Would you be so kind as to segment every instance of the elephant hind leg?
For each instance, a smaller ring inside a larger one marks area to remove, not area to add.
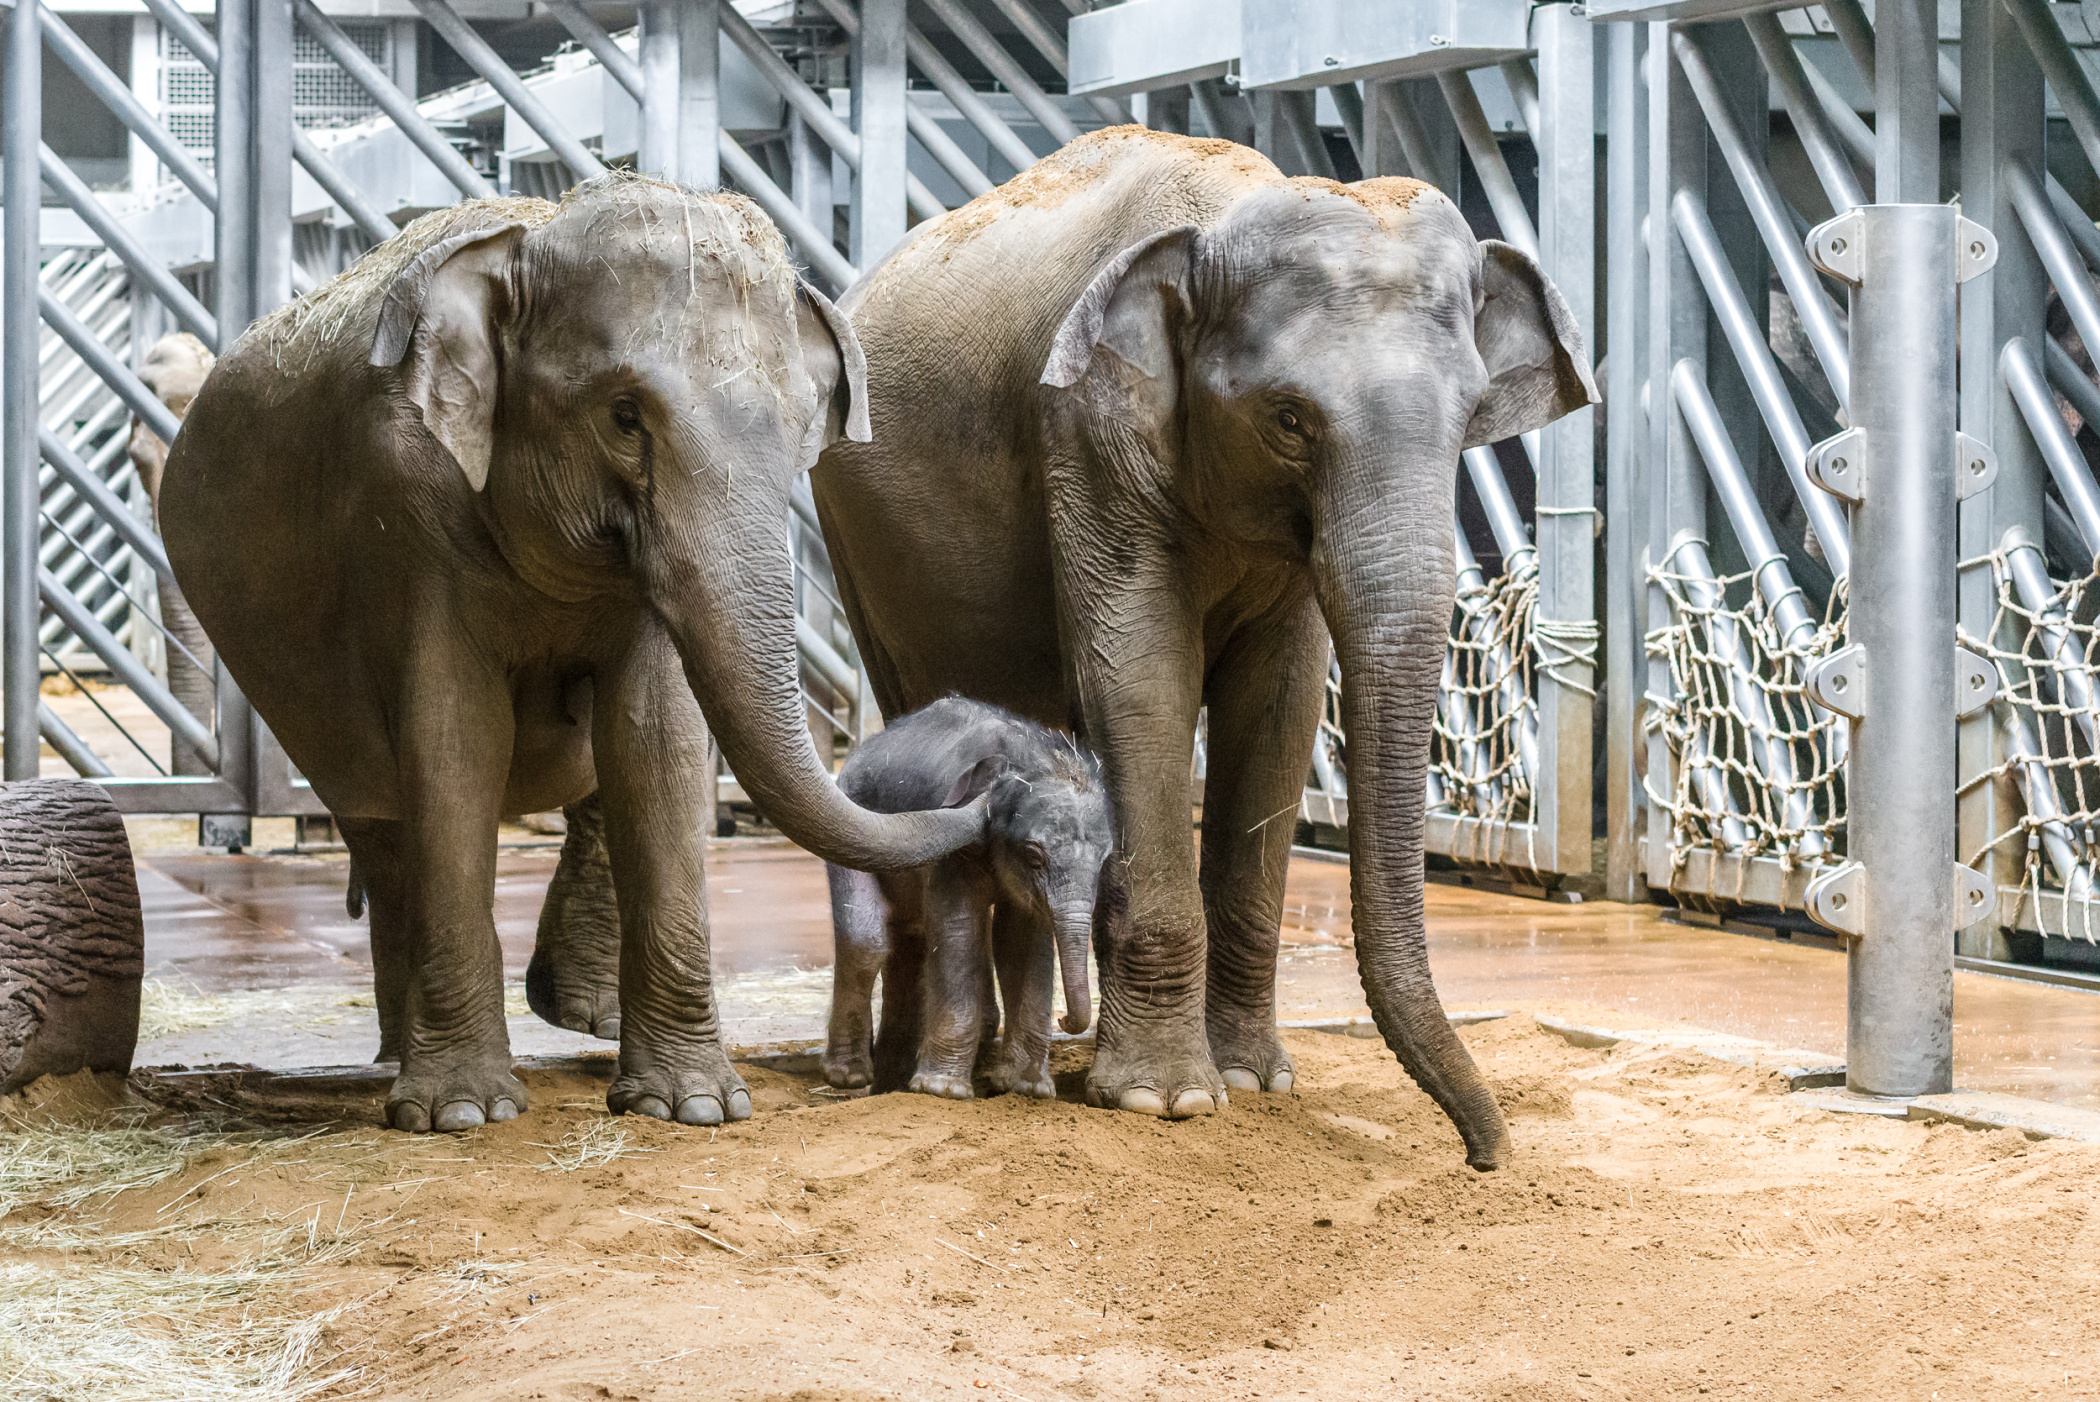
[[[370,920],[369,940],[374,972],[375,1003],[380,1025],[380,1045],[375,1062],[400,1062],[406,1029],[408,992],[413,973],[410,897],[412,878],[407,859],[407,824],[392,820],[338,818],[338,824],[351,855],[352,889]]]
[[[600,797],[597,793],[563,809],[567,829],[558,865],[545,898],[526,975],[527,1004],[549,1024],[617,1041],[620,1036],[619,966],[621,931]]]

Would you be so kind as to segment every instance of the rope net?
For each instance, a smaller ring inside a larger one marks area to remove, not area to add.
[[[1845,721],[1810,701],[1802,685],[1807,668],[1840,645],[1843,629],[1843,581],[1834,591],[1823,621],[1782,638],[1770,607],[1754,588],[1754,571],[1727,576],[1691,572],[1665,565],[1648,574],[1669,599],[1669,622],[1646,635],[1646,653],[1668,662],[1671,695],[1648,694],[1645,730],[1666,737],[1673,760],[1671,793],[1659,793],[1653,772],[1643,779],[1650,801],[1670,814],[1672,885],[1698,849],[1729,857],[1776,857],[1786,868],[1840,859],[1845,825],[1843,774]]]
[[[2000,836],[1963,857],[1972,868],[1997,851],[2018,863],[2023,913],[2031,914],[2039,933],[2100,943],[2093,912],[2092,870],[2100,815],[2100,759],[2094,739],[2100,732],[2100,712],[2090,660],[2100,623],[2100,563],[2084,577],[2061,583],[2049,577],[2031,545],[2013,545],[1963,563],[1962,569],[1991,567],[1997,606],[1987,639],[1960,630],[1961,644],[1992,661],[1998,675],[1997,714],[2004,755],[1994,767],[1971,777],[1959,790],[1963,794],[2009,779],[2020,794],[2017,817]],[[2049,929],[2042,894],[2064,897],[2064,929]],[[2014,557],[2024,550],[2032,557],[2024,591],[2014,569]]]

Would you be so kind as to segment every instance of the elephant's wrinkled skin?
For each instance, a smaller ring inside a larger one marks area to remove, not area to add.
[[[739,776],[782,829],[826,858],[856,865],[916,865],[977,836],[979,812],[872,816],[838,795],[809,738],[797,684],[787,494],[791,476],[842,430],[866,436],[860,351],[842,316],[797,283],[778,234],[750,202],[628,176],[583,185],[559,206],[519,199],[471,202],[421,219],[330,284],[253,327],[212,373],[169,457],[160,507],[170,556],[188,598],[236,680],[340,822],[369,901],[384,1058],[401,1061],[387,1111],[396,1128],[457,1129],[518,1113],[527,1096],[511,1072],[492,904],[498,816],[555,808],[600,787],[621,923],[621,1052],[611,1107],[697,1123],[749,1115],[749,1097],[721,1048],[707,962],[702,782],[710,724]]]
[[[180,591],[167,581],[160,581],[159,610],[170,645],[166,657],[168,689],[189,712],[210,724],[216,707],[212,646]],[[138,370],[139,377],[179,420],[185,416],[215,364],[215,358],[197,337],[185,331],[167,335],[153,345]],[[127,453],[153,505],[156,519],[168,447],[141,419],[133,418]],[[178,737],[171,740],[171,773],[200,776],[211,771],[193,748]]]
[[[1449,199],[1414,181],[1285,179],[1255,151],[1125,127],[1085,136],[995,192],[929,223],[842,298],[868,351],[873,442],[833,444],[812,479],[845,607],[885,715],[958,691],[1079,732],[1102,758],[1117,811],[1116,856],[1104,885],[1103,996],[1089,1095],[1097,1103],[1177,1117],[1215,1109],[1232,1089],[1285,1089],[1294,1073],[1274,1029],[1274,970],[1288,850],[1322,700],[1330,632],[1342,667],[1349,746],[1353,920],[1366,997],[1387,1043],[1457,1124],[1476,1168],[1503,1162],[1508,1132],[1487,1085],[1446,1021],[1429,975],[1423,920],[1425,770],[1454,589],[1453,492],[1459,451],[1538,427],[1596,398],[1577,330],[1559,294],[1516,249],[1477,241]],[[1190,754],[1199,707],[1208,706],[1208,755],[1200,860],[1190,839]]]
[[[914,1091],[967,1100],[973,1095],[973,1070],[1004,1016],[1004,1035],[991,1059],[989,1079],[996,1090],[1049,1099],[1056,1094],[1047,1063],[1053,1011],[1052,964],[1062,969],[1067,1031],[1080,1033],[1092,1019],[1087,965],[1099,879],[1111,849],[1112,819],[1098,763],[1067,737],[985,703],[949,696],[897,721],[857,746],[839,773],[841,791],[867,808],[889,812],[952,806],[988,794],[984,839],[921,868],[873,876],[829,866],[835,944],[834,987],[823,1070],[832,1086]],[[871,1036],[871,999],[878,973],[883,979],[880,1037]],[[990,994],[995,970],[1000,1003]]]

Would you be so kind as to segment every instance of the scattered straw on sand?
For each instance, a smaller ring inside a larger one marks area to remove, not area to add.
[[[624,1157],[657,1152],[633,1145],[627,1128],[614,1119],[604,1118],[587,1123],[577,1131],[564,1137],[558,1145],[533,1145],[549,1150],[549,1160],[540,1170],[572,1173],[582,1169],[599,1167]]]

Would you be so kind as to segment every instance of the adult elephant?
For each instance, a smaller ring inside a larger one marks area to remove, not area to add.
[[[749,1115],[749,1097],[721,1046],[709,976],[701,796],[710,725],[743,783],[785,831],[828,860],[861,867],[917,865],[976,837],[980,813],[874,816],[841,797],[810,742],[796,678],[788,484],[835,437],[867,437],[863,356],[847,321],[795,277],[779,234],[750,201],[623,175],[579,186],[560,206],[522,199],[476,201],[420,219],[325,287],[262,320],[222,359],[195,403],[168,461],[160,504],[171,563],[230,671],[341,824],[370,904],[383,1053],[400,1058],[387,1115],[402,1130],[457,1130],[523,1110],[527,1093],[512,1075],[492,905],[498,816],[554,808],[601,788],[612,879],[619,896],[622,1032],[610,1107],[701,1124]]]
[[[832,444],[812,476],[818,509],[849,620],[886,716],[957,691],[1084,734],[1105,763],[1119,823],[1091,1101],[1172,1117],[1213,1111],[1232,1089],[1288,1089],[1295,1072],[1275,1033],[1274,978],[1288,848],[1324,694],[1329,635],[1341,663],[1349,748],[1353,921],[1365,994],[1387,1045],[1456,1123],[1475,1168],[1501,1164],[1509,1138],[1492,1093],[1444,1016],[1427,965],[1423,903],[1425,772],[1454,591],[1453,494],[1459,452],[1533,429],[1598,398],[1567,305],[1531,260],[1506,244],[1476,240],[1451,200],[1415,181],[1288,179],[1246,147],[1124,127],[1083,137],[993,193],[927,224],[841,299],[868,351],[873,441]],[[1200,860],[1190,839],[1189,761],[1199,708],[1208,706],[1208,756]]]

